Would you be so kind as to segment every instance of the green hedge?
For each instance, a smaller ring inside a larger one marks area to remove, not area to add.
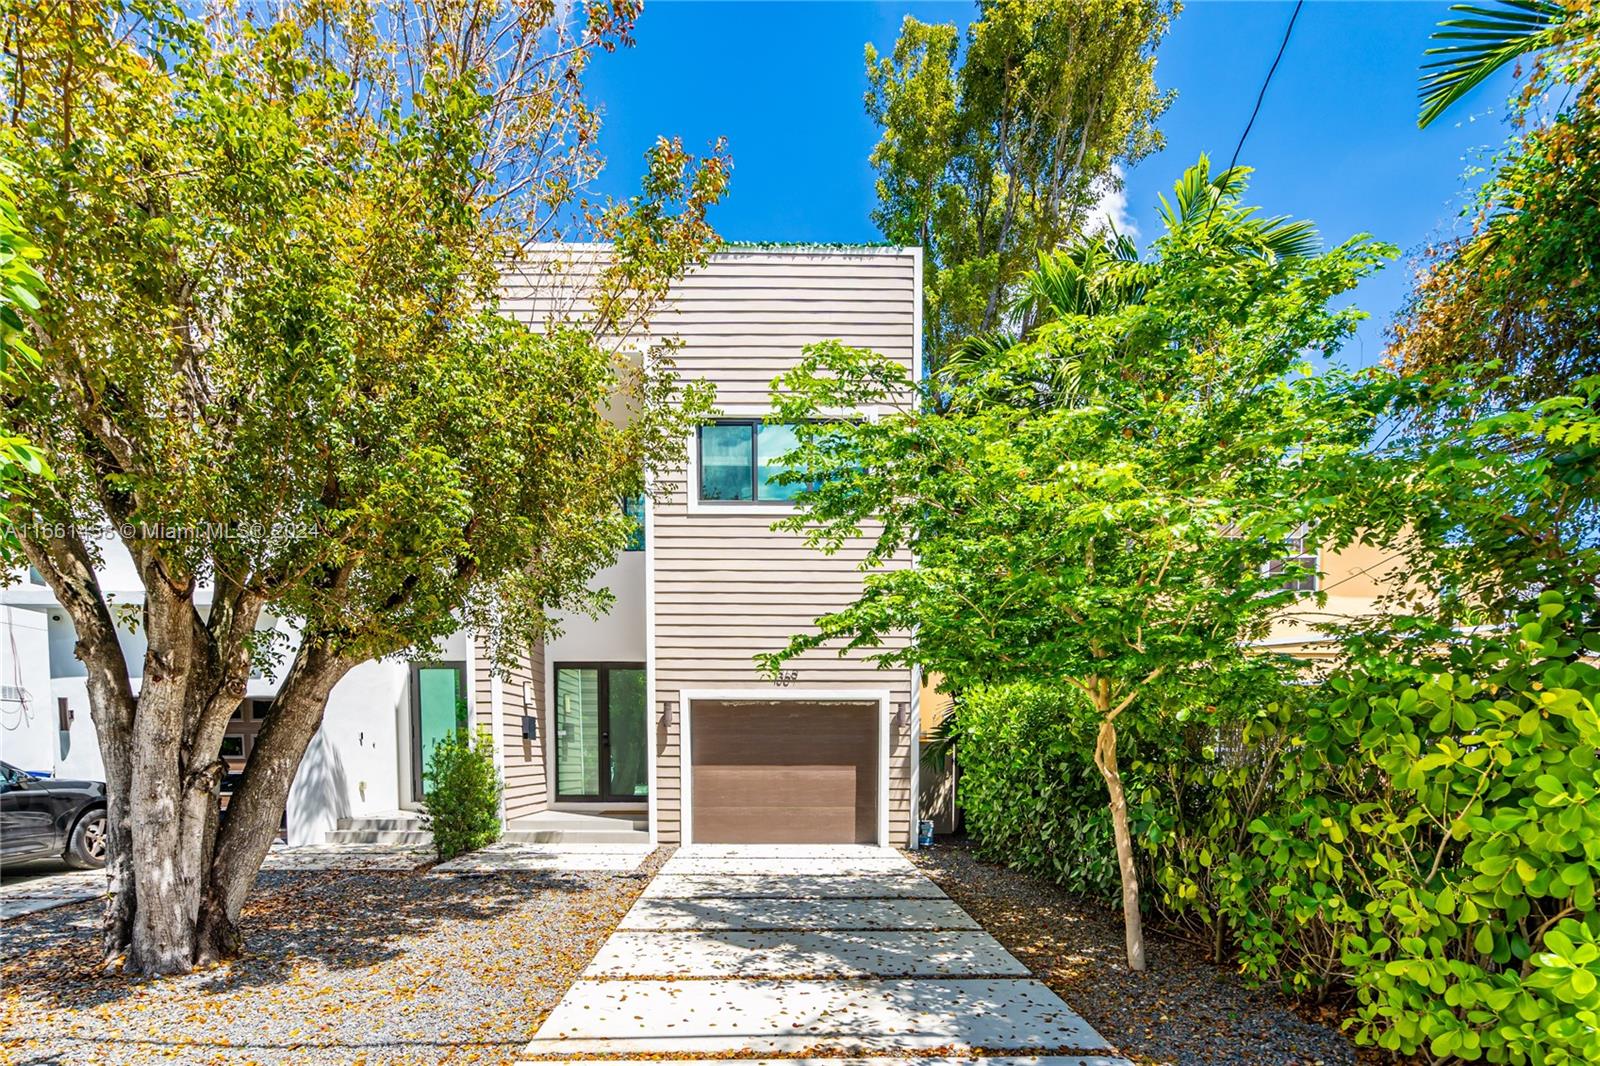
[[[1124,736],[1131,816],[1140,845],[1144,896],[1154,917],[1203,936],[1247,976],[1302,996],[1341,998],[1351,1009],[1350,1029],[1359,1042],[1436,1059],[1541,1064],[1600,1062],[1600,919],[1593,902],[1600,873],[1600,717],[1600,670],[1586,657],[1600,650],[1600,637],[1551,593],[1512,629],[1465,638],[1448,648],[1361,647],[1335,676],[1316,688],[1286,686],[1258,710],[1198,729],[1181,721]],[[964,693],[957,708],[961,801],[981,852],[1112,904],[1118,896],[1103,793],[1075,700],[1032,685]]]

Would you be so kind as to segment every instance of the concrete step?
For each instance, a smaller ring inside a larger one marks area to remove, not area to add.
[[[398,814],[394,815],[359,817],[340,817],[335,825],[338,830],[368,830],[391,831],[419,830],[422,826],[422,819],[420,815],[412,814]]]
[[[643,813],[631,813],[607,815],[599,815],[562,811],[543,811],[518,819],[512,819],[508,824],[508,829],[545,830],[603,830],[630,829],[648,831],[647,815]]]
[[[325,833],[325,844],[427,844],[432,842],[432,832],[419,829],[382,829],[353,828],[349,829],[338,829]]]
[[[637,829],[596,830],[592,829],[522,829],[508,828],[500,838],[507,843],[532,844],[646,844],[650,841],[648,831]]]

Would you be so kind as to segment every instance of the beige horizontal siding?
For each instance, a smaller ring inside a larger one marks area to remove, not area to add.
[[[794,634],[814,632],[816,617],[852,603],[862,589],[861,563],[874,542],[870,536],[852,538],[831,556],[806,546],[802,536],[769,528],[787,509],[758,514],[720,513],[712,508],[689,510],[687,472],[671,479],[652,511],[655,622],[656,706],[667,700],[675,709],[657,756],[657,828],[661,841],[676,842],[681,832],[680,731],[683,711],[678,695],[684,688],[770,690],[774,699],[801,688],[889,689],[892,705],[909,705],[909,671],[879,669],[858,651],[841,658],[836,647],[809,651],[784,667],[794,680],[781,685],[759,671],[753,656],[783,648]],[[682,341],[672,358],[682,376],[714,383],[719,405],[767,403],[772,379],[796,363],[807,345],[835,339],[894,358],[911,371],[917,342],[915,259],[909,254],[795,253],[751,252],[720,256],[675,287],[669,312],[657,316],[651,332]],[[892,739],[889,792],[891,842],[902,844],[910,837],[910,739],[908,729]]]
[[[542,724],[539,740],[529,741],[522,738],[521,719],[525,714],[537,717],[543,722],[542,707],[544,676],[544,651],[541,643],[523,653],[508,669],[501,681],[501,736],[505,806],[508,821],[547,809],[548,801]],[[492,720],[492,665],[486,644],[479,638],[475,684],[478,721],[486,723]],[[533,702],[524,702],[524,682]]]
[[[888,689],[893,709],[903,706],[908,727],[893,737],[889,786],[891,842],[903,844],[910,838],[911,747],[908,669],[880,670],[860,651],[841,657],[835,647],[808,651],[785,667],[794,680],[782,685],[758,671],[753,656],[783,648],[795,633],[814,633],[816,617],[848,605],[862,591],[861,564],[873,543],[871,533],[848,540],[832,555],[807,547],[802,536],[770,530],[785,509],[755,515],[689,509],[686,471],[668,479],[649,519],[652,540],[655,690],[650,704],[656,716],[665,702],[674,709],[666,725],[656,718],[656,825],[660,841],[677,842],[681,833],[680,693],[684,688],[770,690],[776,699],[797,688]],[[677,341],[670,357],[682,378],[714,383],[719,407],[768,404],[772,379],[797,363],[807,345],[832,340],[870,349],[913,370],[918,343],[917,258],[908,251],[732,249],[677,282],[649,326],[650,337]],[[607,257],[604,249],[538,248],[503,283],[501,310],[536,326],[555,316],[582,313]],[[508,813],[546,801],[543,755],[520,750],[520,684],[508,683],[504,691]],[[534,674],[543,682],[542,658]]]

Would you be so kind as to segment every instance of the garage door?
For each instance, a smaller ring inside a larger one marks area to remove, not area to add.
[[[696,701],[691,711],[692,837],[698,843],[875,843],[877,838],[878,758],[877,703],[741,703]]]

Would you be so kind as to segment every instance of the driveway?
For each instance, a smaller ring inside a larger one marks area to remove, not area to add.
[[[528,1045],[525,1061],[607,1061],[667,1057],[683,1060],[782,1056],[792,1066],[810,1054],[839,1066],[841,1054],[889,1064],[985,1062],[995,1066],[1127,1066],[1097,1033],[898,852],[863,846],[697,846],[683,847],[667,862]]]
[[[38,860],[25,863],[16,863],[0,868],[0,921],[98,897],[107,891],[107,878],[104,870],[75,870],[56,860]]]

